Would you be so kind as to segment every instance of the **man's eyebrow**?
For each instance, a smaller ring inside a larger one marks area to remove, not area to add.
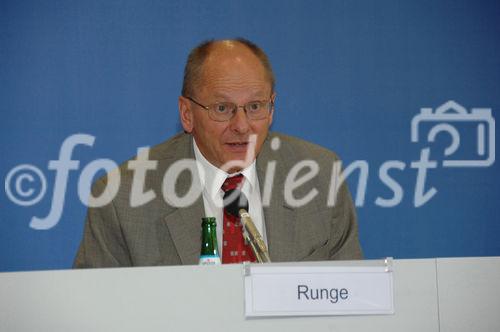
[[[256,100],[265,99],[269,97],[264,91],[259,91],[250,95],[250,97],[248,101],[252,101]],[[214,98],[224,100],[226,101],[231,100],[231,95],[230,93],[226,94],[222,93],[214,93],[213,96]]]
[[[264,99],[270,97],[265,93],[267,92],[262,91],[258,91],[260,92],[257,92],[253,94],[252,93],[252,98],[260,99]]]
[[[213,96],[214,97],[217,99],[221,99],[225,100],[230,99],[230,95],[228,93],[227,95],[222,93],[214,93]]]

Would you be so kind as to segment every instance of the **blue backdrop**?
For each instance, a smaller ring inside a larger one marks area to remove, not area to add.
[[[303,138],[335,150],[348,165],[366,165],[367,185],[364,192],[356,189],[363,180],[358,169],[347,179],[354,198],[358,195],[358,212],[361,242],[367,258],[390,256],[398,258],[500,255],[499,165],[494,162],[494,121],[500,107],[500,3],[496,1],[386,1],[221,1],[217,2],[155,1],[0,1],[0,69],[1,155],[0,172],[6,188],[0,192],[0,271],[70,268],[81,238],[86,208],[78,198],[78,180],[83,168],[94,159],[109,158],[119,163],[135,155],[138,147],[157,144],[180,130],[176,106],[186,57],[192,47],[204,39],[242,36],[259,44],[269,54],[277,79],[277,103],[273,129]],[[70,171],[62,216],[56,225],[44,231],[30,228],[31,217],[46,217],[52,205],[55,173],[48,168],[49,160],[57,160],[62,142],[76,132],[95,136],[94,146],[78,145],[73,152],[73,159],[80,161],[78,170]],[[426,170],[425,191],[436,189],[435,194],[426,201],[415,197],[419,159],[428,147],[431,168]],[[446,123],[460,134],[460,146],[452,153],[446,150],[453,140],[453,135],[441,131],[431,143],[427,134],[440,123]],[[421,108],[432,108],[425,115],[415,119],[418,141],[412,143],[411,120],[421,112]],[[36,170],[46,179],[46,192],[36,201],[26,202],[43,188]],[[16,182],[22,163],[33,166]],[[490,108],[490,112],[482,110],[479,117],[472,108]],[[458,165],[446,166],[445,160],[459,160]],[[390,179],[382,174],[388,166]]]

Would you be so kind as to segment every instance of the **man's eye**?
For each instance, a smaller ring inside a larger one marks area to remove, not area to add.
[[[259,102],[252,102],[247,105],[248,109],[248,110],[253,111],[258,111],[261,107],[261,103]]]
[[[228,105],[224,104],[218,104],[216,105],[215,106],[215,110],[219,113],[223,113],[227,112],[229,108]]]

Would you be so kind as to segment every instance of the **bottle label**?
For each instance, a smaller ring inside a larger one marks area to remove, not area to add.
[[[201,255],[199,261],[199,265],[220,265],[221,263],[220,257],[216,255]]]

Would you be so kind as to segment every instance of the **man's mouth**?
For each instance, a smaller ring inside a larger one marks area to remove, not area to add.
[[[230,143],[225,143],[227,144],[234,147],[243,147],[248,145],[248,142],[228,142]]]
[[[226,144],[226,149],[231,152],[240,154],[242,153],[246,154],[250,145],[250,142],[229,142],[227,143]]]

